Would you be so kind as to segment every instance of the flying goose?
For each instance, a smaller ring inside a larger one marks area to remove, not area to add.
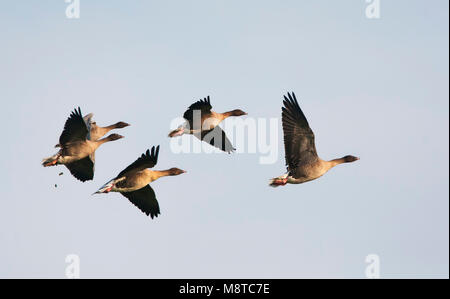
[[[340,164],[353,162],[359,160],[359,158],[349,155],[342,158],[326,161],[319,158],[316,151],[314,134],[310,127],[306,118],[299,106],[295,94],[288,93],[288,97],[284,96],[282,112],[282,122],[284,134],[285,156],[287,168],[287,173],[276,178],[270,180],[270,186],[274,187],[283,186],[287,184],[299,184],[317,179],[323,175],[333,167]]]
[[[173,137],[180,136],[184,134],[191,134],[202,140],[223,151],[229,153],[233,152],[235,149],[226,135],[219,125],[225,119],[232,116],[239,116],[248,115],[244,111],[237,109],[222,113],[218,113],[211,110],[212,108],[210,101],[210,96],[207,97],[192,104],[183,115],[186,122],[175,130],[169,133],[169,137]]]
[[[99,146],[107,142],[117,140],[123,138],[123,136],[116,134],[112,134],[104,138],[97,140],[89,140],[88,136],[91,128],[90,123],[85,121],[82,116],[80,108],[75,109],[65,123],[64,129],[59,139],[59,146],[61,149],[54,155],[48,158],[43,159],[43,166],[45,167],[63,164],[66,166],[74,177],[83,182],[93,179],[94,173],[94,167],[95,161],[94,154]]]
[[[147,169],[152,168],[157,164],[160,146],[155,147],[153,146],[151,150],[147,150],[144,154],[118,174],[115,178],[111,180],[104,185],[97,191],[93,194],[115,192],[119,192],[144,213],[152,218],[157,217],[160,213],[159,205],[154,191],[149,184],[150,183],[162,177],[169,176],[174,176],[186,173],[186,171],[176,168],[171,168],[167,170],[160,171]]]

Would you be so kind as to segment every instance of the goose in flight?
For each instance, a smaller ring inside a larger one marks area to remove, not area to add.
[[[218,113],[211,110],[212,108],[210,101],[210,96],[207,97],[192,104],[183,115],[186,122],[178,128],[169,133],[169,137],[173,137],[180,136],[184,134],[190,134],[195,136],[201,140],[204,141],[221,150],[228,153],[235,151],[235,149],[226,135],[219,125],[225,119],[232,116],[239,116],[248,115],[244,111],[237,109],[222,113]]]
[[[48,158],[43,159],[43,166],[45,167],[63,164],[66,166],[74,177],[83,182],[94,179],[94,167],[95,161],[94,154],[100,145],[105,143],[123,138],[123,136],[116,134],[112,134],[104,138],[97,140],[89,140],[90,126],[90,122],[86,122],[82,115],[79,107],[75,109],[65,123],[64,129],[60,137],[58,146],[60,149],[56,154]]]
[[[150,183],[162,177],[169,176],[174,176],[186,173],[186,171],[176,168],[171,168],[163,171],[151,170],[148,168],[153,168],[157,163],[159,152],[159,146],[155,148],[154,145],[151,150],[147,150],[144,154],[118,174],[115,178],[111,180],[104,185],[96,192],[94,194],[114,192],[119,192],[144,213],[152,218],[157,217],[160,213],[159,205],[154,191],[149,184]]]
[[[332,168],[340,164],[353,162],[360,159],[351,155],[329,161],[322,160],[318,157],[315,146],[315,139],[313,131],[311,129],[305,116],[300,108],[294,93],[289,93],[284,98],[282,112],[282,122],[284,135],[285,155],[287,170],[286,174],[270,180],[270,186],[274,187],[283,186],[287,184],[299,184],[317,179],[323,175]]]

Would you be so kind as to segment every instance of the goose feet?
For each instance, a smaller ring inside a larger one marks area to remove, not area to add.
[[[53,166],[57,164],[57,160],[54,160],[43,164],[44,167]]]
[[[287,177],[286,179],[279,179],[275,181],[275,184],[282,186],[286,185],[288,180],[287,181]]]
[[[288,183],[288,179],[286,178],[274,178],[276,179],[272,179],[270,183],[270,186],[275,187],[284,186]]]

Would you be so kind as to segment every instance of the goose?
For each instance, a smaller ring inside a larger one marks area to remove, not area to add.
[[[160,213],[159,205],[154,191],[149,184],[154,181],[162,177],[171,176],[176,176],[187,172],[176,167],[160,171],[147,169],[152,168],[157,164],[160,146],[153,146],[151,150],[147,150],[144,154],[118,174],[115,178],[111,180],[104,185],[97,191],[94,194],[114,192],[119,192],[144,213],[152,218],[157,217]]]
[[[169,133],[169,137],[173,138],[179,136],[186,134],[190,134],[195,136],[201,140],[204,141],[221,150],[228,153],[235,151],[235,149],[223,130],[219,126],[220,123],[227,118],[233,116],[235,117],[247,115],[244,111],[237,109],[222,113],[218,113],[211,110],[212,108],[210,101],[210,96],[194,103],[184,113],[183,117],[186,121],[185,123]]]
[[[322,176],[332,168],[343,163],[350,163],[359,160],[359,158],[351,155],[329,161],[322,160],[317,154],[315,144],[315,137],[304,114],[300,108],[298,102],[294,93],[284,96],[283,106],[282,109],[282,123],[284,135],[285,157],[287,168],[287,173],[281,176],[271,179],[269,185],[273,187],[284,186],[287,184],[299,184],[314,180]]]
[[[80,106],[79,108],[74,110],[66,121],[63,131],[59,139],[59,144],[60,150],[53,156],[43,159],[42,166],[47,167],[62,164],[66,166],[74,177],[83,182],[93,179],[94,173],[94,167],[95,161],[94,154],[98,147],[107,142],[114,141],[123,138],[123,136],[116,134],[112,134],[104,138],[96,140],[89,140],[88,136],[90,131],[90,122],[86,122],[82,116]]]

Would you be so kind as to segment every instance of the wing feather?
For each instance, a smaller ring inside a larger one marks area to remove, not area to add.
[[[150,150],[148,150],[143,154],[134,162],[122,171],[121,171],[117,177],[118,178],[125,175],[127,173],[132,171],[134,172],[142,170],[147,168],[151,168],[155,166],[157,163],[159,152],[160,145],[155,148],[155,146],[153,146],[150,153]]]
[[[198,136],[198,134],[194,134],[196,137],[225,152],[230,153],[234,151],[235,151],[235,149],[223,130],[218,126],[217,125],[214,129],[201,132],[201,136]]]
[[[89,131],[86,123],[82,116],[80,108],[74,110],[66,121],[64,128],[59,140],[59,145],[63,145],[70,142],[77,141],[81,141],[86,140]]]
[[[144,213],[152,218],[156,217],[160,214],[160,210],[159,206],[154,190],[149,186],[151,185],[146,185],[146,186],[138,190],[130,192],[122,192],[121,194],[124,196]]]
[[[212,108],[210,101],[210,97],[208,95],[208,97],[198,101],[192,104],[186,111],[183,116],[185,119],[192,122],[193,120],[193,115],[195,110],[200,110],[202,115],[205,114],[210,113]]]
[[[295,176],[295,172],[299,166],[310,164],[316,162],[318,158],[315,146],[315,137],[313,132],[309,126],[308,122],[304,114],[300,108],[298,102],[294,93],[288,93],[288,95],[284,97],[282,112],[282,120],[284,136],[286,166],[289,172]]]
[[[94,158],[90,156],[89,156],[79,160],[65,165],[69,170],[74,177],[83,182],[90,180],[92,180],[94,176]]]

